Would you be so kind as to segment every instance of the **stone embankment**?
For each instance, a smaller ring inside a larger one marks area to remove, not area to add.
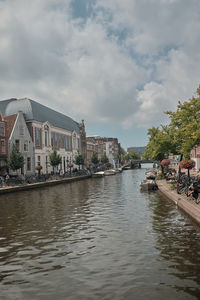
[[[16,193],[14,192],[29,190],[37,188],[41,188],[43,187],[56,185],[64,183],[68,183],[81,180],[86,179],[91,177],[91,175],[84,175],[80,176],[76,176],[68,178],[58,179],[41,182],[34,183],[28,184],[23,184],[15,186],[11,186],[1,187],[0,190],[0,196],[1,194],[12,193]]]
[[[171,200],[181,209],[189,215],[194,220],[200,225],[200,204],[196,204],[195,201],[194,201],[190,199],[188,200],[186,195],[182,195],[177,194],[176,190],[171,190],[170,188],[170,184],[165,181],[167,180],[158,180],[156,181],[160,192],[166,196]]]

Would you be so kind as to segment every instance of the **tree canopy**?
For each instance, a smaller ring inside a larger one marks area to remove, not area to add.
[[[133,159],[140,160],[141,158],[139,154],[135,151],[131,150],[133,151],[131,151],[127,154],[129,159]]]
[[[173,153],[174,154],[183,154],[184,158],[188,159],[190,155],[190,152],[194,146],[200,144],[200,88],[197,88],[197,97],[193,97],[188,101],[183,102],[185,103],[178,102],[177,108],[175,112],[170,111],[164,112],[169,116],[170,120],[169,125],[161,126],[161,128],[156,128],[154,127],[148,130],[149,139],[144,156],[145,158],[156,159],[160,159],[164,158],[165,154]]]
[[[19,169],[22,168],[23,168],[24,164],[24,157],[19,151],[15,144],[13,142],[10,153],[8,157],[8,164],[9,168],[10,168],[14,171]]]
[[[101,161],[104,165],[105,164],[109,162],[109,160],[105,152],[104,152],[103,156],[101,157]]]
[[[75,164],[79,166],[79,170],[80,170],[80,166],[83,165],[84,165],[84,159],[82,155],[83,154],[78,154],[75,159]]]
[[[57,153],[56,149],[53,149],[53,151],[50,155],[49,157],[51,166],[53,167],[53,169],[58,166],[61,162],[62,160],[60,155],[58,154]]]
[[[91,158],[91,162],[95,165],[97,165],[99,161],[98,156],[99,155],[95,152],[94,151]]]

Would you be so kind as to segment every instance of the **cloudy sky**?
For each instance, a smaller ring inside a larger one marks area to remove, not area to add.
[[[124,148],[131,146],[144,146],[147,142],[147,129],[153,126],[157,126],[167,120],[162,111],[175,110],[178,101],[188,100],[195,92],[200,83],[200,0],[194,0],[33,0],[0,0],[0,99],[28,97],[54,109],[64,113],[78,121],[84,118],[88,135],[97,135],[118,137]]]

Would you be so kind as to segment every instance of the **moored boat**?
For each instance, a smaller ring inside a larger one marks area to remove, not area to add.
[[[116,175],[116,171],[113,169],[108,169],[110,170],[105,170],[104,173],[105,176]]]
[[[94,178],[99,177],[103,177],[104,175],[104,171],[98,171],[100,172],[96,172],[92,174],[92,177],[96,177]]]
[[[140,184],[140,186],[141,190],[145,191],[156,190],[158,189],[158,187],[155,181],[150,179],[145,179],[147,180],[143,180]]]
[[[115,169],[116,173],[121,173],[123,169],[119,167],[120,168],[117,168]]]

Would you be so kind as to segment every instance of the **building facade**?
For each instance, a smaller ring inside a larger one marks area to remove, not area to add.
[[[22,112],[18,112],[18,113],[13,115],[7,116],[5,118],[6,123],[7,121],[8,129],[8,148],[9,152],[11,151],[13,143],[14,144],[15,144],[20,153],[24,156],[24,165],[22,169],[23,170],[20,170],[21,173],[27,175],[31,175],[35,173],[35,162],[34,149],[34,145],[28,129],[26,125],[26,122],[24,116]],[[12,170],[10,170],[10,173],[12,173]]]
[[[192,150],[190,154],[190,158],[195,161],[195,166],[196,170],[199,170],[200,168],[200,145],[196,145],[198,146],[195,146]]]
[[[8,149],[8,124],[5,120],[1,113],[0,114],[0,175],[4,175],[6,173],[7,169],[7,165]]]
[[[113,162],[119,160],[120,154],[120,143],[118,143],[118,139],[116,138],[112,138],[96,136],[90,136],[92,137],[87,137],[87,163],[90,163],[92,155],[95,151],[98,155],[98,159],[100,160],[103,156],[105,152],[108,158],[110,163],[113,164]]]
[[[80,124],[76,122],[72,119],[65,115],[55,111],[30,99],[24,98],[22,99],[12,99],[0,101],[0,109],[6,117],[8,117],[21,111],[26,121],[24,126],[27,126],[31,138],[34,146],[34,160],[35,167],[39,165],[42,167],[42,173],[49,173],[53,170],[49,161],[49,157],[53,150],[55,148],[63,160],[58,168],[59,171],[66,172],[68,167],[67,165],[74,162],[76,155],[80,153],[86,156],[86,137],[84,121]]]

